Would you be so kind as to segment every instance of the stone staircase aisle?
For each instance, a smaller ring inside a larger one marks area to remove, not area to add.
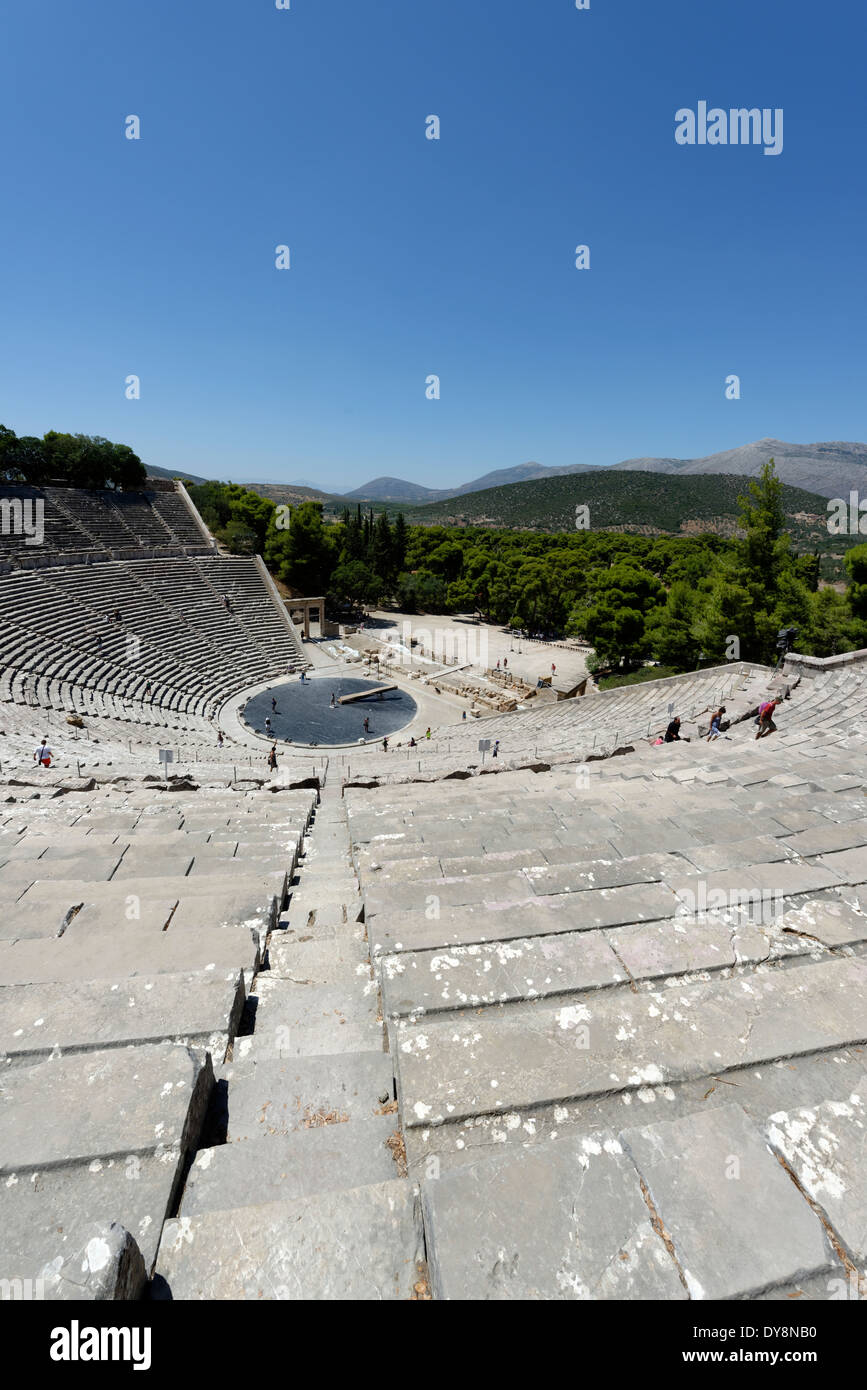
[[[177,1218],[165,1225],[157,1266],[157,1295],[177,1299],[410,1299],[428,1296],[418,1189],[409,1181],[377,985],[371,967],[358,883],[350,860],[348,823],[339,788],[324,788],[292,887],[288,908],[269,938],[266,965],[253,982],[254,1030],[236,1041],[233,1058],[218,1074],[221,1103],[218,1130],[198,1153],[190,1171]]]

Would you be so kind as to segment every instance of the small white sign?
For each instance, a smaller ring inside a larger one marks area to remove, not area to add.
[[[174,752],[170,749],[159,749],[159,760],[163,763],[170,763],[174,761]]]
[[[491,746],[491,739],[480,739],[478,745],[478,750],[483,753],[489,750]]]

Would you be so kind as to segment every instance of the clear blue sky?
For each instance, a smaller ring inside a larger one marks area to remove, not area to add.
[[[0,265],[0,420],[20,433],[76,430],[126,441],[149,463],[235,480],[307,479],[350,488],[382,473],[442,487],[521,462],[607,464],[635,455],[697,456],[771,435],[797,442],[867,439],[865,116],[863,0],[595,0],[582,12],[569,0],[298,0],[280,12],[271,0],[15,1],[4,12],[0,116],[4,203]],[[709,105],[784,108],[784,150],[775,158],[754,147],[678,147],[674,138],[676,109]],[[577,243],[591,246],[590,271],[573,268]],[[741,400],[724,399],[726,374],[741,376]],[[277,244],[291,246],[292,269],[274,269]],[[124,378],[141,376],[141,400],[124,399]],[[128,114],[141,117],[141,140],[123,137]],[[425,399],[425,378],[440,375],[441,400]],[[440,116],[441,140],[425,139],[427,115]]]

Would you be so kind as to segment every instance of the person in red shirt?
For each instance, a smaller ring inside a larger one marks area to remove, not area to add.
[[[756,736],[756,740],[775,731],[777,727],[773,720],[773,714],[780,700],[776,699],[772,699],[761,704],[758,711],[758,721],[759,727]]]

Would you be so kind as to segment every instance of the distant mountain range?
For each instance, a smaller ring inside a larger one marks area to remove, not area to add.
[[[648,457],[631,458],[602,468],[586,465],[546,467],[536,462],[491,471],[455,488],[438,489],[390,476],[381,476],[346,494],[328,492],[307,480],[284,484],[254,483],[245,485],[277,502],[296,503],[309,498],[322,500],[338,511],[344,504],[363,502],[403,504],[412,509],[508,486],[580,474],[602,477],[624,472],[687,476],[705,475],[752,476],[773,456],[778,476],[786,485],[828,498],[845,497],[854,489],[867,498],[867,444],[854,442],[822,442],[803,445],[767,438],[726,451],[691,459]],[[161,477],[180,476],[191,482],[204,482],[203,478],[177,470],[151,467],[148,473]]]
[[[494,470],[458,487],[449,489],[434,489],[393,477],[379,477],[345,495],[354,500],[433,502],[448,499],[489,488],[554,476],[588,471],[589,465],[578,465],[559,467],[546,467],[535,462],[529,462],[510,468]]]
[[[583,465],[547,468],[535,462],[490,472],[456,488],[434,489],[393,477],[379,477],[346,495],[351,500],[416,503],[439,502],[500,486],[558,476],[591,472],[596,474],[619,471],[688,475],[718,474],[735,475],[756,475],[769,458],[774,457],[778,475],[783,482],[828,497],[847,497],[853,487],[867,496],[867,443],[829,442],[802,445],[766,438],[737,448],[699,458],[689,459],[643,457],[630,459],[600,468]]]

